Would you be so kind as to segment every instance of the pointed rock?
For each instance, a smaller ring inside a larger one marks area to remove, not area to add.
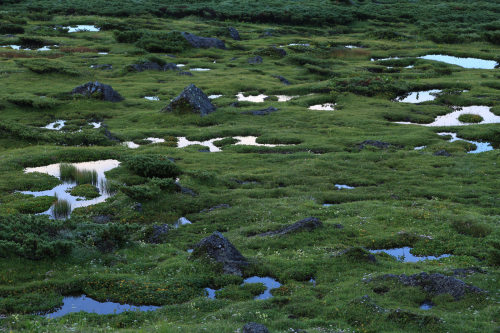
[[[232,243],[219,232],[214,232],[212,235],[203,239],[196,245],[192,254],[193,258],[206,256],[215,261],[223,265],[223,271],[225,274],[242,275],[241,269],[249,264],[247,260],[236,248]]]
[[[124,99],[117,91],[113,90],[111,86],[96,81],[94,82],[89,82],[83,85],[77,87],[72,90],[71,94],[80,94],[89,97],[95,97],[105,101],[116,102],[122,101]]]
[[[201,89],[197,88],[194,84],[191,84],[185,88],[180,95],[173,99],[169,105],[162,110],[162,112],[191,113],[198,113],[202,116],[208,115],[210,113],[216,110],[215,106],[211,103],[209,98],[205,95]]]
[[[228,29],[230,37],[235,40],[236,40],[240,41],[241,39],[239,33],[237,29],[233,27],[229,27]]]

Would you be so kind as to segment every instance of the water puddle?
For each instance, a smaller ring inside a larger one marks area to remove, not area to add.
[[[184,67],[187,65],[185,64],[177,64],[177,67]]]
[[[313,287],[316,287],[316,280],[313,278],[311,278],[308,282],[312,283]]]
[[[212,69],[206,68],[192,68],[188,70],[193,71],[197,71],[201,72],[205,71],[209,71]]]
[[[334,206],[334,204],[328,203],[324,203],[323,206],[325,207],[329,207]]]
[[[338,190],[345,189],[353,189],[356,188],[351,186],[339,184],[335,184],[335,186]]]
[[[216,99],[221,97],[224,95],[219,95],[215,94],[213,95],[209,95],[208,98],[211,99]]]
[[[245,101],[257,103],[261,103],[265,101],[265,99],[269,96],[262,94],[256,96],[254,96],[248,95],[250,96],[244,96],[242,92],[241,92],[236,95],[238,101]]]
[[[66,121],[64,120],[56,120],[56,121],[49,124],[41,128],[43,128],[51,130],[61,130],[65,125]]]
[[[99,55],[108,55],[108,52],[98,52]]]
[[[145,99],[152,101],[160,101],[160,98],[157,96],[144,96]]]
[[[421,103],[423,102],[435,100],[437,96],[442,90],[436,89],[432,89],[434,90],[422,91],[412,92],[410,93],[396,98],[395,101],[405,103]]]
[[[131,311],[154,311],[160,308],[159,306],[138,306],[126,304],[122,304],[113,302],[100,302],[84,295],[73,297],[64,297],[62,307],[55,311],[44,315],[48,318],[55,318],[63,316],[70,313],[82,312],[101,314],[103,315],[108,314],[116,314]]]
[[[311,110],[320,110],[333,111],[334,109],[335,104],[333,103],[327,103],[323,104],[315,105],[309,107],[308,109]]]
[[[95,178],[92,185],[96,186],[99,191],[99,196],[95,198],[87,200],[81,197],[70,195],[69,191],[78,184],[75,180],[66,180],[61,184],[49,190],[43,191],[19,191],[23,194],[32,195],[36,197],[45,196],[52,196],[56,195],[59,201],[63,200],[67,201],[69,205],[66,217],[69,217],[70,213],[76,208],[81,207],[85,207],[103,202],[114,194],[109,191],[105,174],[104,173],[115,168],[121,163],[118,160],[105,160],[76,163],[68,163],[76,168],[78,172],[85,171],[95,172]],[[61,179],[60,167],[61,163],[57,163],[46,166],[29,168],[24,169],[25,173],[37,172],[47,174],[57,178]],[[56,202],[46,211],[41,213],[52,217],[56,217],[54,210]]]
[[[435,304],[430,301],[424,301],[420,306],[419,308],[422,310],[429,310],[435,306]]]
[[[79,32],[99,32],[100,30],[101,29],[93,25],[77,25],[75,26],[67,26],[62,28],[68,29],[69,34],[70,33]]]
[[[292,44],[288,44],[288,46],[299,46],[308,47],[311,45],[307,43],[290,43]]]
[[[280,95],[276,95],[277,99],[278,97],[278,102],[286,102],[294,98],[298,97],[300,96],[294,96]]]
[[[388,249],[372,250],[368,250],[372,253],[379,253],[383,252],[390,255],[394,257],[399,261],[404,262],[417,262],[427,260],[438,260],[442,258],[449,257],[452,255],[448,254],[444,254],[440,256],[416,256],[410,253],[411,247],[403,247],[401,248]]]
[[[59,45],[46,46],[36,49],[25,48],[20,45],[2,45],[0,47],[4,48],[8,48],[9,47],[14,50],[36,51],[50,51],[52,50],[51,47],[56,47]]]
[[[101,122],[90,122],[89,124],[93,126],[94,130],[95,129],[101,128],[102,124]]]
[[[350,49],[361,48],[359,46],[353,45],[346,45],[343,47]]]
[[[219,152],[222,150],[214,145],[214,141],[218,141],[224,138],[214,138],[209,140],[203,141],[191,141],[189,140],[185,137],[178,137],[178,141],[177,144],[178,148],[183,148],[192,145],[200,145],[208,147],[210,152]]]
[[[210,299],[215,299],[216,297],[215,293],[216,293],[217,290],[210,288],[205,288],[205,290],[207,293],[207,297]]]
[[[234,144],[237,145],[241,145],[260,146],[272,147],[281,146],[286,146],[283,144],[261,144],[256,142],[257,137],[253,136],[246,136],[244,137],[240,136],[236,136],[233,138],[240,141]]]
[[[187,252],[189,253],[191,253],[195,250],[193,249],[188,249]]]
[[[425,55],[418,58],[429,60],[437,61],[446,63],[460,66],[464,68],[477,69],[494,69],[499,64],[495,61],[491,60],[486,60],[475,58],[469,58],[471,57],[464,58],[445,55],[440,55],[435,54],[431,55]]]
[[[245,284],[254,283],[263,283],[266,288],[266,290],[261,294],[254,297],[254,299],[259,300],[269,299],[269,298],[273,297],[271,293],[271,289],[279,288],[281,285],[279,282],[274,279],[270,277],[263,277],[253,276],[244,280],[243,285]]]
[[[135,143],[131,141],[126,141],[121,144],[131,149],[136,149],[140,147],[140,145]]]
[[[403,58],[397,57],[389,57],[387,58],[371,58],[371,61],[379,61],[394,60],[398,60]]]
[[[421,150],[427,147],[425,146],[417,146],[419,147],[415,147],[414,150]]]
[[[439,132],[441,133],[436,133],[441,136],[445,136],[449,135],[452,137],[449,141],[449,142],[460,141],[465,141],[473,144],[477,147],[475,148],[477,149],[467,152],[472,154],[485,152],[494,150],[493,145],[492,147],[491,143],[485,142],[472,141],[463,139],[458,137],[456,133],[448,132]]]

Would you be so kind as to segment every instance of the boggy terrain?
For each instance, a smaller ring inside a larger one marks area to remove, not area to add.
[[[491,332],[499,328],[500,184],[499,4],[494,1],[364,1],[270,2],[228,2],[96,1],[5,1],[0,11],[0,331],[64,332],[69,331],[266,332]]]

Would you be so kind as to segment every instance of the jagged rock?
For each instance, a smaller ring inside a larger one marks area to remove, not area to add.
[[[91,65],[92,70],[93,69],[108,70],[112,70],[113,66],[110,64],[98,64],[94,65]]]
[[[468,284],[456,278],[438,273],[429,274],[425,272],[420,273],[409,276],[404,274],[400,275],[387,274],[382,276],[381,279],[396,279],[405,286],[420,287],[426,292],[433,295],[448,294],[452,295],[456,299],[460,299],[467,293],[481,293],[484,291],[479,288]]]
[[[196,245],[192,254],[193,258],[207,256],[213,260],[223,265],[223,271],[225,274],[242,275],[242,268],[249,264],[247,260],[236,248],[232,243],[219,232],[214,232],[212,235],[203,239]]]
[[[133,70],[140,72],[147,70],[163,71],[172,70],[179,70],[179,69],[175,63],[166,63],[165,65],[161,65],[155,62],[142,62],[144,63],[134,64],[130,66]]]
[[[442,156],[449,157],[452,155],[449,152],[443,149],[443,150],[436,151],[433,155],[436,156]]]
[[[243,114],[260,115],[258,116],[266,115],[270,114],[270,113],[278,111],[278,109],[274,107],[268,107],[268,108],[260,110],[248,111],[240,112]]]
[[[248,63],[251,64],[259,64],[263,62],[263,58],[260,56],[254,56],[256,57],[252,57],[248,59]]]
[[[276,75],[272,77],[279,79],[282,83],[286,85],[290,85],[290,83],[287,79],[282,76],[278,75]]]
[[[250,322],[246,324],[245,325],[242,330],[242,333],[269,333],[269,331],[266,326],[254,322]]]
[[[192,113],[190,112],[198,113],[202,116],[208,115],[216,110],[215,106],[211,103],[209,98],[205,95],[201,89],[197,88],[194,84],[190,84],[190,85],[186,87],[180,95],[173,99],[171,103],[161,111],[184,113]]]
[[[241,40],[238,30],[233,27],[229,27],[228,29],[230,37],[235,40]]]
[[[359,148],[362,149],[363,149],[367,146],[372,146],[377,148],[386,149],[387,149],[393,145],[389,143],[376,140],[366,140],[359,144]]]
[[[220,49],[226,49],[226,47],[223,41],[219,39],[215,38],[203,37],[197,36],[193,34],[185,32],[180,33],[193,47],[198,48],[212,48],[212,47]]]
[[[98,97],[103,100],[113,102],[118,102],[124,99],[119,93],[113,90],[111,86],[96,81],[94,82],[89,82],[83,85],[77,87],[72,90],[71,94],[79,94],[84,95],[88,97],[94,96]]]
[[[322,222],[317,218],[313,217],[309,217],[286,227],[275,231],[271,231],[264,233],[256,235],[261,237],[268,236],[284,235],[300,231],[311,231],[317,228],[322,226]]]

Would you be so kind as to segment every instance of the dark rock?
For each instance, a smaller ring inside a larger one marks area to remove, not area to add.
[[[458,279],[438,273],[429,274],[425,272],[420,273],[408,276],[404,274],[400,275],[387,274],[382,276],[381,279],[396,279],[405,286],[420,287],[426,292],[432,295],[448,294],[452,295],[455,299],[460,299],[467,293],[480,293],[484,292],[480,288],[470,285]]]
[[[250,322],[246,324],[245,325],[242,330],[242,333],[269,333],[269,331],[266,326],[254,322]]]
[[[337,229],[342,229],[345,227],[341,224],[334,224],[333,227]]]
[[[260,56],[254,56],[256,57],[252,57],[248,59],[248,63],[251,64],[259,64],[263,62],[263,58]]]
[[[111,216],[109,215],[96,215],[98,216],[93,216],[92,219],[94,223],[102,224],[109,223],[111,220]]]
[[[220,49],[226,49],[226,47],[223,41],[219,39],[215,38],[203,37],[198,36],[186,32],[182,32],[181,34],[193,47],[198,48],[212,48],[212,47]]]
[[[241,114],[247,114],[263,116],[261,115],[267,115],[273,112],[279,111],[278,110],[278,109],[274,107],[268,107],[268,108],[260,110],[248,111],[241,112]]]
[[[267,236],[284,235],[300,231],[311,231],[317,228],[322,226],[322,222],[317,218],[313,217],[309,217],[286,227],[275,231],[271,231],[256,235],[262,237]]]
[[[276,75],[272,77],[279,79],[282,83],[286,85],[290,85],[290,83],[287,79],[282,76],[278,75]]]
[[[230,37],[235,40],[241,40],[238,30],[233,27],[229,27],[228,29]]]
[[[113,66],[110,64],[99,64],[95,65],[91,65],[91,68],[95,69],[106,70],[112,70]]]
[[[113,90],[111,86],[96,81],[94,82],[89,82],[83,85],[77,87],[72,90],[71,94],[79,94],[84,95],[88,97],[95,96],[105,101],[116,102],[122,101],[124,99],[117,91]]]
[[[137,202],[135,203],[131,206],[131,209],[138,212],[142,212],[143,208],[142,210],[142,204]]]
[[[270,49],[273,53],[281,57],[285,57],[287,54],[287,52],[282,48],[277,47],[275,46],[271,46]]]
[[[225,208],[230,208],[232,207],[228,204],[221,204],[210,208],[201,210],[200,213],[205,213],[210,212],[217,209],[223,209],[221,208],[227,209]]]
[[[104,134],[109,140],[119,142],[120,140],[110,132],[107,126],[108,125],[102,124],[101,126],[103,129]]]
[[[173,99],[171,103],[161,111],[175,112],[182,113],[189,113],[191,112],[198,113],[202,116],[208,115],[216,110],[215,106],[211,102],[209,98],[205,95],[201,89],[197,88],[194,84],[190,84],[190,85],[186,87],[180,95]]]
[[[372,146],[377,148],[386,149],[390,148],[392,145],[392,144],[385,142],[374,140],[365,140],[360,144],[358,145],[360,149],[364,149],[367,146]]]
[[[193,197],[197,196],[198,194],[193,190],[189,188],[185,187],[184,187],[178,183],[176,183],[177,189],[177,191],[182,193],[183,194],[189,195]]]
[[[186,71],[182,71],[176,74],[179,75],[192,76],[194,75],[190,72]]]
[[[443,149],[443,150],[436,151],[433,155],[436,156],[441,156],[450,157],[451,155],[450,153]]]
[[[144,62],[142,63],[130,65],[132,69],[138,72],[141,72],[147,70],[163,71],[172,70],[179,70],[179,69],[175,63],[168,63],[164,65],[161,65],[155,62]]]
[[[223,271],[225,274],[242,275],[242,268],[249,264],[246,258],[238,251],[234,245],[229,242],[220,232],[214,232],[212,235],[203,239],[196,245],[192,254],[193,257],[198,257],[207,256],[213,260],[223,265]]]
[[[170,227],[167,223],[162,225],[153,225],[152,228],[151,234],[148,236],[146,240],[148,243],[157,244],[163,243],[165,236],[168,234]]]

